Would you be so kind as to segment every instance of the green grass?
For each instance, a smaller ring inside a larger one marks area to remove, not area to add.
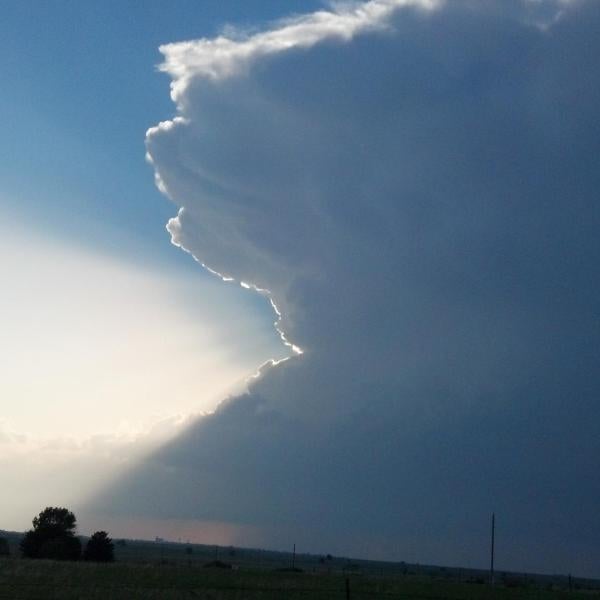
[[[142,598],[167,600],[172,599],[201,598],[208,600],[284,600],[308,599],[312,600],[345,599],[345,575],[341,573],[288,573],[265,569],[241,568],[237,570],[206,569],[196,565],[119,562],[112,564],[71,563],[35,560],[0,559],[0,599],[21,600],[48,600],[95,599],[126,600]],[[600,598],[599,593],[581,592],[553,591],[537,586],[514,588],[499,586],[492,588],[484,584],[464,583],[428,577],[408,575],[371,576],[365,575],[350,575],[351,600],[375,599],[432,600],[535,600],[572,600]]]

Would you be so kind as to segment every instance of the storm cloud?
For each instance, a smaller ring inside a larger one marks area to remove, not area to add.
[[[263,32],[162,46],[179,116],[148,131],[147,146],[159,186],[180,210],[168,226],[173,242],[222,275],[266,289],[282,314],[281,329],[305,353],[264,371],[243,396],[228,400],[113,486],[95,506],[122,515],[234,523],[260,532],[259,542],[276,547],[297,540],[310,550],[448,564],[485,566],[489,514],[498,514],[500,567],[600,575],[600,482],[599,267],[600,111],[600,6],[597,2],[458,1],[443,3],[372,0],[274,24]]]

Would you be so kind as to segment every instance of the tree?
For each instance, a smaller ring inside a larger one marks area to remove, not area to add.
[[[83,554],[84,560],[100,562],[114,562],[114,546],[112,540],[105,531],[96,531],[91,537],[87,543]]]
[[[76,560],[80,558],[81,552],[81,543],[75,535],[76,523],[75,515],[66,508],[52,507],[47,507],[33,519],[33,528],[27,532],[21,542],[20,547],[22,555],[27,558],[45,558],[59,560]]]
[[[9,556],[10,554],[10,550],[9,546],[8,541],[5,537],[0,537],[0,557],[5,556]]]

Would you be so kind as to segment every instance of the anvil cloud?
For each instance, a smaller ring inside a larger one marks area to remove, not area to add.
[[[498,514],[502,567],[598,574],[600,467],[599,283],[598,205],[600,138],[599,4],[595,2],[399,2],[375,0],[348,4],[274,25],[265,31],[162,46],[164,70],[171,75],[177,118],[149,130],[146,146],[160,186],[180,210],[168,227],[174,242],[223,275],[268,289],[283,315],[282,328],[306,353],[264,373],[242,397],[232,399],[152,457],[110,491],[122,515],[139,509],[152,518],[226,522],[260,529],[262,543],[281,546],[293,539],[311,549],[426,562],[484,565],[488,515]]]

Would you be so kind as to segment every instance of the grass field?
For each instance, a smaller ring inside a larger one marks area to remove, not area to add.
[[[8,600],[135,599],[172,599],[203,598],[207,600],[310,599],[318,600],[346,598],[346,578],[349,583],[350,598],[354,600],[364,599],[477,600],[483,599],[513,600],[544,599],[551,600],[600,598],[599,592],[581,591],[554,591],[539,586],[509,587],[499,585],[492,588],[486,584],[459,582],[415,575],[391,576],[346,575],[342,573],[295,573],[261,569],[242,568],[230,570],[173,564],[151,564],[120,562],[111,564],[71,563],[39,560],[3,559],[0,563],[0,598]]]
[[[498,584],[492,588],[486,582],[487,573],[481,571],[399,563],[353,560],[347,558],[298,554],[293,564],[303,572],[290,572],[292,554],[283,552],[190,544],[126,540],[115,543],[116,562],[111,564],[19,559],[18,544],[21,534],[2,533],[10,541],[11,557],[0,559],[0,600],[86,600],[175,599],[202,598],[208,600],[304,600],[347,599],[347,585],[350,599],[457,600],[572,600],[600,598],[600,581],[573,579],[571,592],[567,577],[503,573],[497,573]],[[205,567],[218,559],[233,568]]]

